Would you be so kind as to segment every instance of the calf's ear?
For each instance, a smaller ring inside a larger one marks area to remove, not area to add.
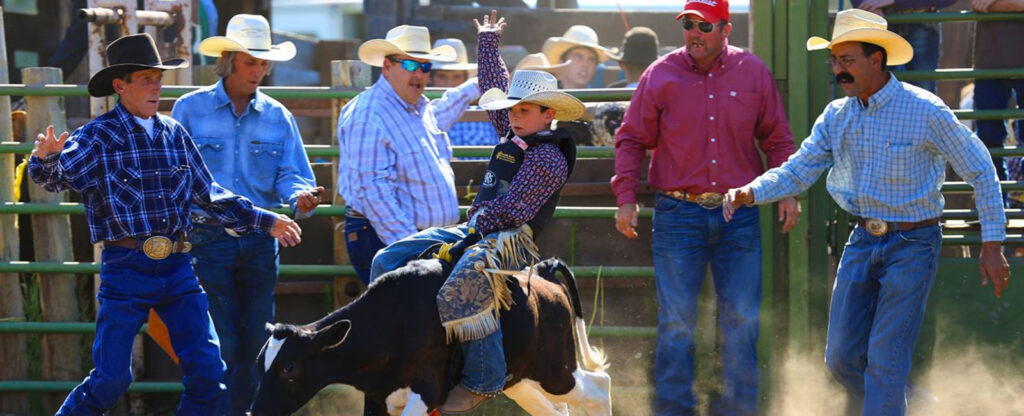
[[[320,347],[321,350],[329,350],[337,347],[345,341],[352,325],[350,320],[345,319],[332,324],[320,330],[315,338],[316,345]]]

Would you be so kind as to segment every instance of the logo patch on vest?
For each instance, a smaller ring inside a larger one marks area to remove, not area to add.
[[[502,152],[499,151],[497,155],[496,154],[496,159],[502,161],[513,164],[517,162],[516,161],[515,157],[509,154]]]
[[[489,170],[485,172],[484,180],[481,186],[486,187],[492,187],[495,185],[496,181],[496,177],[494,173]]]

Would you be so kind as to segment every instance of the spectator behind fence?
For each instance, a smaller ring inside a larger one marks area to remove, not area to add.
[[[917,23],[893,24],[887,28],[905,39],[912,45],[914,52],[913,58],[910,62],[888,69],[893,70],[935,70],[938,66],[941,50],[941,25],[938,21]],[[954,4],[957,0],[851,0],[851,4],[855,7],[875,13],[881,16],[911,13],[933,13]],[[936,94],[936,81],[932,80],[910,81],[908,82]]]
[[[431,47],[428,29],[424,27],[403,25],[389,30],[385,39],[374,39],[363,43],[358,50],[359,59],[368,65],[382,67],[382,75],[372,86],[347,103],[339,113],[338,136],[340,155],[338,167],[338,193],[346,202],[345,240],[351,262],[364,283],[368,283],[371,261],[379,249],[429,227],[451,225],[458,222],[460,215],[451,164],[452,152],[446,132],[461,116],[471,101],[481,94],[475,78],[445,92],[440,99],[430,100],[423,96],[433,61],[454,62],[457,52],[450,46]]]
[[[624,74],[625,78],[607,85],[611,88],[635,88],[639,82],[640,77],[650,64],[658,58],[659,42],[657,35],[654,31],[646,27],[634,27],[627,32],[624,37],[621,57],[615,58]]]
[[[1020,53],[1019,43],[1024,37],[1024,20],[1004,20],[1000,21],[979,21],[976,25],[974,52],[974,69],[1024,69],[1024,54]],[[975,79],[974,98],[974,109],[979,110],[999,110],[1007,108],[1011,98],[1014,97],[1018,108],[1024,109],[1024,79]],[[1003,120],[977,120],[977,134],[987,147],[1002,147],[1007,136],[1007,129]],[[971,0],[972,11],[981,13],[998,12],[1024,12],[1024,0]],[[1007,179],[1005,167],[1001,158],[995,157],[993,161],[1000,179]],[[1016,136],[1019,141],[1024,134],[1024,125],[1016,119]]]
[[[597,33],[592,28],[582,25],[573,25],[560,37],[552,37],[547,39],[542,48],[542,52],[550,62],[569,63],[569,67],[558,80],[560,81],[560,88],[571,89],[592,88],[590,84],[597,73],[599,63],[603,62],[609,58],[618,58],[612,51],[600,45]]]
[[[452,38],[436,39],[433,46],[437,48],[443,45],[448,45],[456,49],[456,62],[432,62],[433,67],[430,73],[430,87],[445,88],[455,88],[463,84],[471,78],[476,76],[477,64],[468,62],[466,47],[460,39]],[[448,131],[451,146],[479,146],[488,145],[492,143],[495,132],[489,122],[479,121],[481,122],[456,122]]]
[[[658,310],[658,334],[655,361],[655,415],[694,414],[697,401],[694,390],[694,339],[700,290],[710,263],[717,299],[718,321],[722,342],[723,395],[712,404],[712,414],[757,414],[759,372],[756,351],[761,293],[761,259],[759,211],[753,207],[740,208],[735,221],[725,224],[720,211],[724,191],[751,181],[765,170],[761,152],[767,157],[767,167],[779,167],[795,149],[794,143],[773,75],[755,55],[728,44],[731,27],[727,0],[690,0],[677,18],[682,21],[685,46],[656,60],[642,77],[615,138],[615,176],[610,180],[619,206],[616,216],[616,228],[629,239],[636,238],[638,206],[636,196],[646,152],[652,149],[648,180],[655,194],[652,240]],[[779,206],[779,220],[785,233],[797,224],[800,208],[795,198],[786,198]]]
[[[277,238],[287,247],[299,243],[301,230],[290,218],[254,206],[248,199],[232,193],[215,182],[188,132],[172,118],[157,114],[163,71],[188,67],[186,59],[161,60],[154,40],[146,33],[126,36],[111,42],[106,51],[106,67],[92,76],[87,87],[91,97],[119,96],[114,108],[73,132],[54,136],[53,125],[39,135],[27,169],[32,180],[52,193],[71,188],[82,193],[92,243],[102,242],[96,335],[92,350],[94,367],[87,378],[68,395],[57,415],[96,415],[109,413],[132,382],[131,363],[133,341],[152,307],[165,323],[183,372],[184,391],[176,413],[180,415],[212,415],[223,390],[224,363],[220,356],[217,335],[209,315],[207,296],[194,273],[185,234],[191,227],[190,208],[194,203],[226,227],[240,233],[263,232]]]
[[[943,212],[944,199],[940,190],[948,164],[973,187],[983,241],[979,260],[982,285],[993,283],[997,298],[1008,284],[1010,272],[1001,245],[1006,233],[1006,222],[994,169],[984,146],[936,95],[899,81],[886,67],[906,62],[915,53],[908,42],[886,28],[885,18],[856,8],[838,13],[830,40],[812,36],[807,43],[808,50],[830,49],[831,71],[846,96],[831,102],[817,119],[800,148],[783,166],[768,171],[740,188],[729,190],[722,213],[728,222],[735,207],[767,203],[808,190],[827,168],[826,188],[839,206],[858,220],[841,256],[832,292],[824,360],[834,379],[844,386],[849,395],[847,414],[903,416],[907,411],[908,391],[916,391],[908,385],[914,349],[925,313],[928,295],[935,279],[943,237],[939,219]]]
[[[182,96],[174,105],[172,115],[192,136],[216,182],[235,193],[251,199],[256,206],[269,209],[289,204],[296,219],[309,218],[318,203],[323,187],[316,187],[312,170],[294,117],[282,104],[257,89],[258,85],[271,70],[273,62],[289,61],[297,52],[291,41],[272,46],[269,22],[261,15],[239,14],[229,20],[225,36],[214,36],[203,40],[197,50],[205,56],[218,58],[214,67],[219,82]],[[274,289],[278,279],[279,247],[275,239],[262,234],[232,235],[213,217],[193,208],[192,217],[194,228],[189,237],[196,274],[209,296],[210,310],[221,344],[221,355],[227,366],[224,380],[227,390],[218,403],[218,414],[242,415],[248,410],[258,385],[257,356],[268,335],[264,325],[274,319]]]

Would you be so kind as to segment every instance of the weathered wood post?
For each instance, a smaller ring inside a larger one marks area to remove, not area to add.
[[[28,380],[28,361],[24,359],[27,348],[27,338],[25,334],[2,334],[0,338],[0,380]],[[0,320],[24,321],[25,313],[18,273],[0,273]],[[17,214],[0,215],[0,261],[18,261],[20,251]],[[13,202],[13,196],[15,157],[10,153],[0,154],[0,203]],[[27,394],[22,393],[0,393],[0,411],[26,415],[29,411]],[[10,96],[0,96],[0,140],[9,140],[12,136]],[[8,60],[3,22],[0,18],[0,83],[9,83]],[[4,13],[0,7],[0,17]]]
[[[42,378],[48,380],[67,381],[80,380],[83,376],[80,355],[82,336],[77,334],[44,334],[42,340],[43,345]],[[46,215],[33,215],[32,222],[33,244],[36,262],[60,262],[73,261],[70,219],[68,215]],[[67,273],[37,275],[43,320],[50,322],[67,322],[78,321],[79,305],[76,293],[76,275]],[[53,124],[56,136],[67,129],[62,97],[26,97],[27,109],[26,127],[27,137],[34,137]],[[62,84],[62,72],[58,67],[23,68],[22,75],[25,85]],[[66,201],[66,192],[54,193],[47,191],[35,183],[29,183],[29,194],[32,202],[54,204]],[[48,409],[57,409],[64,395],[59,393],[59,397],[53,397],[54,402],[43,404]]]
[[[371,70],[370,66],[362,62],[354,60],[331,60],[332,87],[353,88],[365,88],[371,85]],[[336,308],[348,303],[359,295],[359,277],[349,277],[335,276],[333,283],[333,294],[334,304]],[[343,216],[337,216],[332,219],[334,227],[334,264],[349,264],[349,259],[347,253]],[[335,99],[332,103],[332,146],[338,147],[337,126],[338,117],[341,109],[347,101]],[[338,183],[337,179],[338,167],[338,159],[334,158],[332,165],[332,177],[333,205],[342,206],[345,202],[338,193]]]

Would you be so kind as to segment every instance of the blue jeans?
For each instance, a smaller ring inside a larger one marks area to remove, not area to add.
[[[759,308],[761,296],[761,247],[758,209],[750,207],[739,208],[731,222],[725,223],[720,209],[707,210],[696,204],[656,194],[652,240],[658,304],[658,333],[655,360],[655,415],[695,415],[696,398],[693,389],[695,344],[694,335],[697,324],[698,298],[708,264],[712,271],[718,308],[718,329],[723,341],[721,356],[724,380],[723,396],[713,405],[713,413],[721,415],[748,415],[757,413],[758,371],[756,349],[759,327]]]
[[[224,371],[224,364],[220,357],[218,339],[208,312],[207,297],[195,276],[188,254],[173,254],[163,260],[152,260],[139,251],[113,246],[104,248],[101,256],[100,285],[97,297],[99,302],[96,332],[92,355],[95,368],[68,396],[56,415],[101,415],[114,408],[118,399],[127,389],[132,380],[130,365],[133,340],[153,307],[165,323],[184,375],[182,380],[185,388],[177,411],[178,415],[212,415],[224,387],[221,381]]]
[[[371,281],[383,274],[403,266],[431,246],[438,243],[452,243],[465,238],[468,234],[468,226],[466,222],[455,226],[445,227],[433,227],[419,232],[394,243],[379,251],[373,260],[369,275]]]
[[[974,110],[1001,110],[1007,108],[1012,92],[1016,97],[1017,108],[1024,108],[1024,79],[979,79],[975,81],[974,98]],[[977,134],[987,147],[1003,147],[1007,135],[1007,130],[1003,120],[977,120]],[[992,158],[999,179],[1006,180],[1006,172],[1002,158]],[[1024,138],[1024,123],[1015,120],[1018,140]]]
[[[192,256],[196,274],[209,297],[210,311],[221,344],[221,355],[227,367],[224,379],[227,390],[217,404],[217,415],[241,415],[248,411],[259,383],[260,374],[256,362],[260,350],[268,337],[264,324],[273,322],[274,314],[273,292],[278,278],[279,251],[276,239],[267,235],[254,233],[237,237],[230,236],[219,226],[196,224],[189,239],[193,244]]]
[[[906,411],[906,393],[914,348],[925,311],[928,296],[936,274],[942,235],[938,224],[907,231],[899,231],[876,237],[860,227],[855,228],[848,241],[841,259],[832,295],[825,355],[825,363],[835,379],[846,388],[854,405],[862,402],[864,415],[903,415]]]
[[[941,42],[941,27],[939,23],[913,23],[889,26],[890,30],[900,35],[910,43],[914,51],[913,58],[910,62],[890,69],[897,70],[936,70],[939,61]],[[936,80],[923,80],[921,81],[908,81],[908,82],[936,94]]]
[[[386,246],[380,239],[368,219],[361,217],[354,217],[346,215],[344,225],[346,246],[349,258],[359,277],[364,284],[368,284],[371,280],[371,263],[375,255]]]
[[[469,390],[482,395],[491,395],[501,392],[504,388],[507,368],[504,355],[503,342],[503,336],[499,320],[498,325],[499,329],[493,333],[481,339],[470,341],[460,341],[465,361],[462,370],[463,379],[460,384]]]

